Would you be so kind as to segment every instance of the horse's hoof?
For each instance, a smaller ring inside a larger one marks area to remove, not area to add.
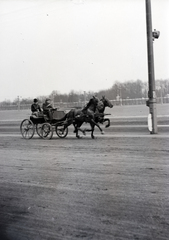
[[[103,131],[101,131],[101,133],[103,136],[105,132]]]

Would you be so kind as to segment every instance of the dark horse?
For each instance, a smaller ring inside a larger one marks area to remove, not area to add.
[[[60,120],[65,121],[64,126],[64,128],[68,127],[69,125],[73,124],[75,128],[74,132],[76,133],[76,137],[79,138],[78,131],[80,130],[84,135],[86,131],[90,131],[91,133],[91,137],[94,138],[94,130],[95,126],[97,126],[103,135],[104,133],[104,132],[101,128],[98,123],[103,123],[106,121],[109,123],[105,126],[107,127],[110,126],[110,121],[108,118],[104,118],[105,114],[104,113],[105,108],[108,107],[112,108],[113,106],[111,102],[105,97],[102,97],[102,98],[99,102],[97,98],[93,101],[86,111],[73,109],[68,112],[65,116],[65,117]],[[91,129],[85,129],[83,130],[80,128],[81,126],[84,122],[89,123],[91,127]]]
[[[110,126],[110,119],[108,118],[104,118],[105,115],[110,115],[108,114],[104,114],[104,112],[106,107],[113,108],[113,105],[110,100],[109,100],[104,96],[102,96],[102,97],[98,103],[97,108],[96,106],[95,117],[95,122],[98,123],[104,124],[102,123],[107,122],[107,125],[105,126],[106,128]]]
[[[104,114],[105,108],[107,107],[112,108],[113,106],[113,104],[104,96],[102,96],[102,97],[98,103],[96,109],[95,113],[94,114],[94,119],[95,123],[99,123],[104,124],[102,123],[107,122],[106,128],[110,126],[110,119],[108,118],[104,118],[105,115],[110,115],[108,114]],[[84,129],[83,132],[90,131],[91,133],[91,137],[94,138],[94,135],[93,135],[95,127],[96,124],[90,123],[91,127],[91,129]],[[79,130],[81,130],[80,128]],[[102,133],[103,135],[103,132]]]

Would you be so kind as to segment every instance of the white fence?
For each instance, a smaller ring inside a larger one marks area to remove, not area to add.
[[[149,100],[146,98],[139,98],[135,99],[129,99],[111,100],[111,101],[114,106],[129,105],[146,105],[146,100]],[[82,108],[85,104],[85,102],[54,102],[54,106],[60,109],[65,109],[63,110],[74,108]],[[0,110],[16,110],[29,109],[31,108],[31,104],[23,104],[19,103],[14,105],[6,105],[0,104]],[[157,102],[158,104],[162,104],[169,103],[169,97],[164,97],[162,98],[157,98]]]

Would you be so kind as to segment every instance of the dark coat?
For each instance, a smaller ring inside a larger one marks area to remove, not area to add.
[[[38,103],[34,103],[31,105],[31,109],[32,113],[40,111],[38,112],[41,112],[42,111],[39,104]]]

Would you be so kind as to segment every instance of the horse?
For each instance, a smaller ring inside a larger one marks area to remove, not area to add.
[[[94,134],[93,134],[95,126],[97,126],[102,134],[104,134],[104,132],[98,123],[102,123],[106,121],[108,121],[108,123],[106,126],[106,127],[110,126],[110,120],[108,119],[104,119],[104,113],[105,107],[109,107],[112,108],[113,106],[109,100],[105,97],[101,97],[103,98],[99,101],[97,98],[94,98],[94,100],[90,105],[86,111],[84,111],[85,108],[80,110],[72,109],[59,121],[65,121],[64,124],[64,128],[68,127],[69,125],[73,124],[75,129],[74,132],[76,133],[76,137],[79,138],[78,131],[79,131],[83,132],[84,136],[86,131],[91,131],[91,136],[94,140]],[[81,126],[84,122],[89,123],[91,127],[91,129],[85,129],[83,130],[80,128]]]
[[[100,126],[94,120],[94,113],[96,110],[97,105],[99,101],[99,100],[97,97],[93,96],[93,98],[91,98],[88,104],[84,108],[79,110],[75,109],[71,109],[64,117],[59,120],[60,121],[64,121],[63,124],[63,130],[69,126],[69,125],[73,124],[75,129],[74,130],[75,133],[77,138],[81,138],[80,137],[78,134],[78,130],[79,130],[85,134],[85,131],[81,129],[80,130],[81,125],[85,122],[90,124],[91,126],[95,125],[98,127],[102,134],[104,134],[104,133]]]
[[[108,114],[104,114],[105,108],[107,107],[112,108],[113,106],[113,105],[109,99],[108,99],[104,96],[102,96],[102,97],[98,103],[97,108],[96,106],[96,110],[94,114],[94,119],[95,123],[99,123],[104,124],[102,123],[107,122],[107,125],[104,127],[106,128],[110,126],[110,119],[108,118],[104,118],[105,115],[110,115]],[[90,126],[91,124],[91,129],[84,129],[83,132],[85,133],[87,131],[91,131],[91,137],[94,138],[93,131],[94,133],[94,129],[96,124],[91,123]],[[79,130],[81,130],[80,128]]]

